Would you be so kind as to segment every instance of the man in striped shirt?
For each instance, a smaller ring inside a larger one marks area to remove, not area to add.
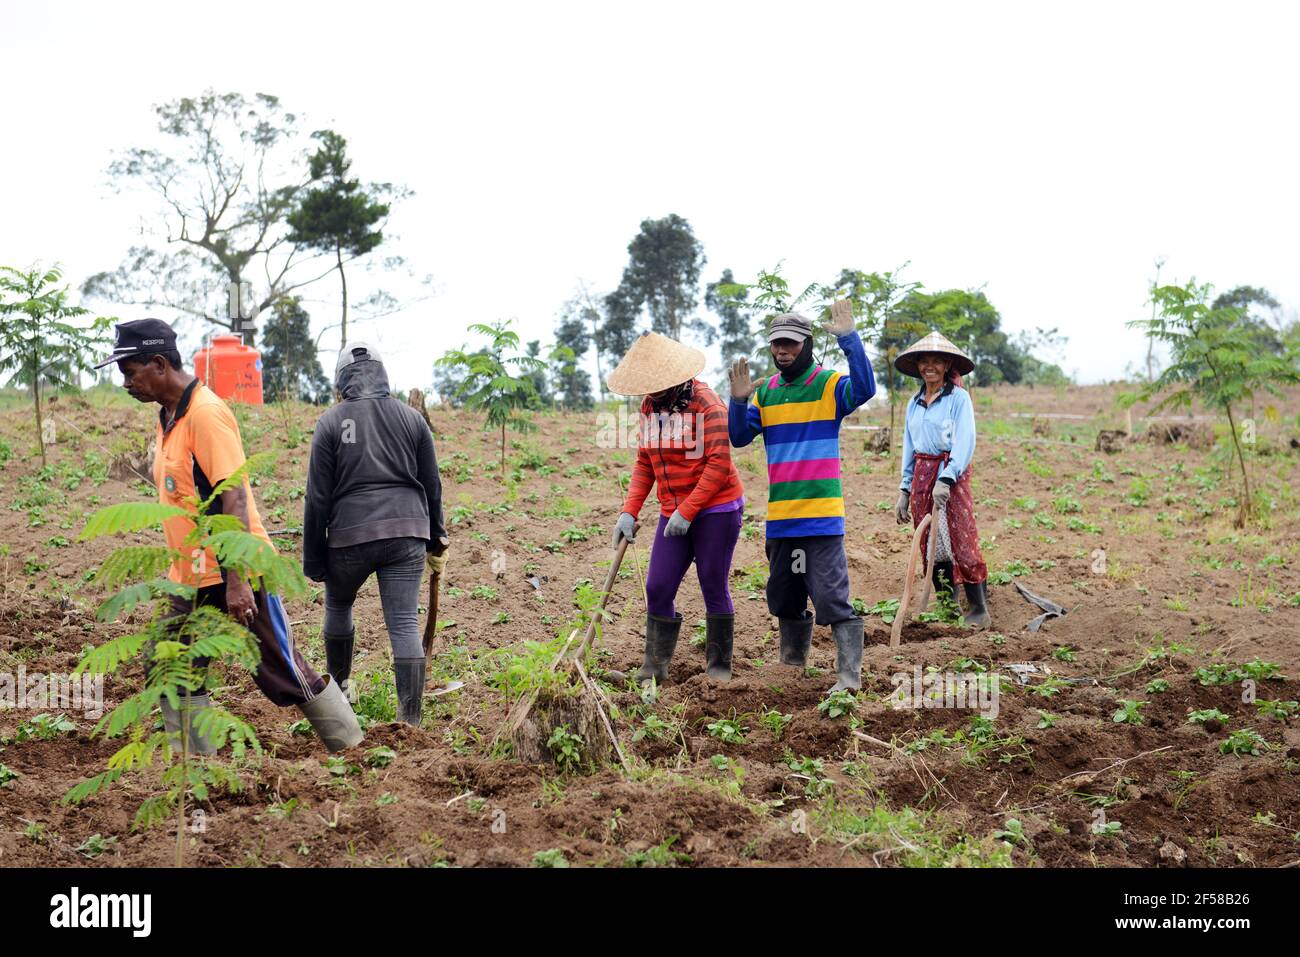
[[[728,414],[729,436],[734,447],[746,446],[762,433],[766,450],[770,485],[766,532],[766,551],[770,566],[767,594],[768,608],[779,621],[781,663],[805,668],[815,618],[806,609],[811,598],[817,624],[830,625],[835,640],[837,681],[830,692],[860,689],[864,622],[852,610],[843,538],[845,512],[842,492],[839,435],[841,421],[876,393],[872,368],[854,324],[850,301],[834,303],[826,330],[834,334],[849,363],[849,376],[814,364],[812,323],[793,312],[777,316],[771,323],[768,340],[778,373],[759,385],[751,380],[747,358],[738,359],[730,371],[731,397]]]

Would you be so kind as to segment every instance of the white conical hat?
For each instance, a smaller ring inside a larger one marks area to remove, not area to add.
[[[950,356],[952,360],[952,369],[963,375],[973,372],[974,364],[970,357],[956,346],[947,338],[936,330],[932,330],[929,334],[922,338],[898,355],[894,361],[895,367],[901,372],[912,377],[921,378],[916,363],[921,354],[934,353]]]
[[[608,375],[607,384],[611,391],[620,395],[629,396],[653,394],[694,379],[706,366],[706,355],[701,351],[654,332],[646,332],[637,338],[615,370]]]

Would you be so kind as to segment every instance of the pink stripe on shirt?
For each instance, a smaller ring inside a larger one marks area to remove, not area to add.
[[[769,483],[830,479],[840,478],[841,459],[835,458],[811,459],[769,464]]]

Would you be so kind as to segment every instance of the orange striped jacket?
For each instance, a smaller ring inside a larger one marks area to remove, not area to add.
[[[662,516],[670,516],[676,510],[688,521],[693,521],[701,511],[735,501],[743,496],[743,486],[731,456],[726,406],[708,385],[697,379],[693,382],[692,399],[683,413],[656,414],[647,396],[643,401],[640,412],[638,452],[623,510],[637,516],[652,487],[656,486]]]

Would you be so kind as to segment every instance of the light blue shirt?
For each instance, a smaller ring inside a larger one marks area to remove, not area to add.
[[[968,391],[948,383],[928,408],[925,403],[923,391],[909,401],[905,417],[903,442],[901,490],[910,491],[915,464],[914,453],[937,454],[949,451],[950,459],[937,477],[956,482],[970,465],[976,447],[976,434],[972,403]]]

